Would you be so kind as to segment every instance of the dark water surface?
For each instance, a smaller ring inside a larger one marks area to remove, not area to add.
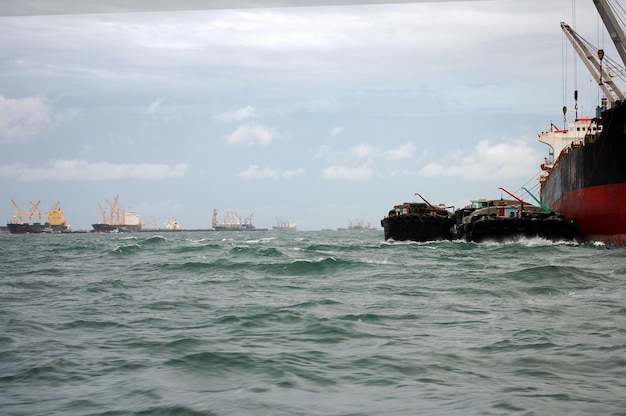
[[[415,243],[383,242],[382,231],[269,233],[265,232],[231,233],[227,232],[96,235],[92,234],[0,236],[0,414],[5,415],[592,415],[626,415],[626,247],[562,244],[534,240],[512,244],[472,244],[459,242]]]

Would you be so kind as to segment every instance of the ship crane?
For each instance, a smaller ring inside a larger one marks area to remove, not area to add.
[[[213,210],[212,223],[212,225],[214,228],[217,224],[217,210],[215,207]]]
[[[626,35],[621,27],[618,23],[618,21],[613,11],[609,6],[607,0],[593,0],[594,3],[602,20],[606,27],[622,60],[624,66],[626,66]]]
[[[603,54],[602,50],[598,50],[598,58],[590,51],[585,42],[570,26],[562,22],[561,27],[566,37],[571,43],[579,56],[589,71],[592,76],[601,88],[606,97],[610,99],[612,105],[617,100],[625,101],[626,97],[614,83],[611,76],[602,64],[602,60]]]
[[[102,222],[103,224],[107,224],[107,221],[106,212],[98,202],[98,206],[100,210],[102,217]]]
[[[23,224],[23,213],[21,209],[18,206],[12,198],[11,201],[16,211],[17,216],[19,220],[18,224]]]
[[[110,208],[109,209],[109,223],[112,225],[117,224],[121,224],[120,219],[120,212],[118,199],[119,195],[114,196],[114,201],[112,204],[107,198],[106,201]]]
[[[41,201],[39,201],[35,204],[34,204],[30,201],[29,201],[31,208],[27,213],[29,221],[29,225],[32,225],[33,223],[32,219],[34,214],[38,211],[38,205],[39,207]],[[41,224],[41,213],[39,210],[39,217],[40,221],[39,221]]]

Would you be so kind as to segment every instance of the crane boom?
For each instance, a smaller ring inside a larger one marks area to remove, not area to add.
[[[21,209],[18,206],[12,198],[11,201],[16,211],[17,215],[19,219],[19,224],[23,224],[23,213]]]
[[[620,56],[624,65],[626,66],[626,35],[619,24],[613,11],[609,6],[607,0],[593,0],[594,4],[596,7],[600,16],[608,31],[610,36],[613,41],[618,53]]]
[[[499,187],[498,189],[503,191],[516,200],[522,204],[522,206],[525,205],[530,205],[529,203],[523,200],[516,196],[515,195],[504,188],[503,187]]]
[[[33,216],[38,210],[39,204],[40,206],[41,201],[39,201],[35,204],[34,204],[30,201],[29,201],[31,208],[27,213],[29,221],[29,225],[32,225],[32,220]],[[39,216],[40,216],[41,219],[41,213]]]
[[[100,210],[102,217],[102,222],[103,224],[107,224],[107,221],[106,212],[98,202],[98,206]]]
[[[592,76],[602,89],[606,97],[613,103],[618,99],[624,101],[626,97],[624,95],[614,83],[611,76],[601,64],[595,54],[592,53],[577,33],[568,25],[562,22],[561,27],[564,33],[587,68]]]
[[[433,205],[429,202],[422,196],[418,193],[415,193],[415,195],[419,196],[434,212],[438,213],[442,210],[437,207]]]

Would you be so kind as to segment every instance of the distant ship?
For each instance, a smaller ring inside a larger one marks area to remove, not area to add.
[[[27,212],[28,222],[23,222],[23,212],[13,200],[11,200],[16,212],[11,221],[7,223],[7,229],[9,233],[14,234],[49,233],[55,233],[70,232],[70,225],[65,221],[63,212],[59,207],[59,201],[50,210],[44,213],[47,215],[47,222],[43,223],[42,220],[43,212],[39,210],[40,200],[35,204],[31,203],[31,209]],[[33,217],[37,215],[39,222],[33,222]]]
[[[579,238],[584,241],[601,241],[609,244],[626,245],[626,210],[624,206],[626,195],[626,98],[612,81],[608,58],[604,60],[604,51],[598,50],[596,55],[590,51],[587,43],[565,23],[560,23],[563,31],[603,91],[605,97],[597,110],[594,118],[577,117],[565,130],[552,125],[550,131],[539,134],[539,141],[551,146],[551,153],[542,166],[544,173],[540,180],[540,200],[552,210],[560,213],[579,226]],[[625,66],[626,64],[626,36],[606,0],[593,0]],[[577,90],[573,96],[577,100]]]
[[[171,221],[166,222],[165,229],[168,230],[176,231],[180,231],[180,226],[177,220],[175,219]]]
[[[133,211],[127,211],[121,208],[118,201],[118,195],[116,195],[113,203],[106,201],[109,206],[109,217],[107,218],[106,212],[99,203],[98,205],[102,216],[102,222],[100,223],[92,224],[93,232],[100,233],[134,232],[139,232],[143,228],[138,214]]]
[[[236,212],[230,211],[227,212],[223,221],[220,224],[217,219],[217,209],[214,209],[212,219],[212,229],[215,231],[263,231],[268,229],[258,229],[252,224],[251,220],[252,214],[249,216],[241,219]]]
[[[338,228],[339,231],[348,230],[376,230],[376,228],[372,227],[370,223],[365,221],[361,219],[358,219],[353,225],[352,221],[349,222],[349,226],[346,228]]]
[[[288,222],[290,221],[285,221],[278,219],[277,220],[277,225],[273,226],[272,230],[277,231],[296,231],[296,223]]]

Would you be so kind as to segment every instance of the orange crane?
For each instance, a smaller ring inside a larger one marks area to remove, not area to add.
[[[31,208],[27,213],[29,222],[29,226],[33,224],[32,220],[33,216],[38,210],[38,206],[39,206],[41,201],[39,201],[35,204],[34,204],[30,201],[29,201]],[[41,212],[39,215],[40,222],[41,224]]]
[[[118,195],[116,195],[114,199],[114,202],[112,203],[107,199],[105,199],[105,200],[109,206],[109,224],[113,225],[115,224],[119,224],[118,204]]]
[[[106,212],[98,202],[98,206],[100,210],[102,217],[102,222],[103,224],[107,224],[107,221]]]
[[[18,225],[19,224],[23,224],[23,213],[22,211],[17,205],[13,199],[11,199],[11,201],[16,211],[17,216],[19,219]]]

